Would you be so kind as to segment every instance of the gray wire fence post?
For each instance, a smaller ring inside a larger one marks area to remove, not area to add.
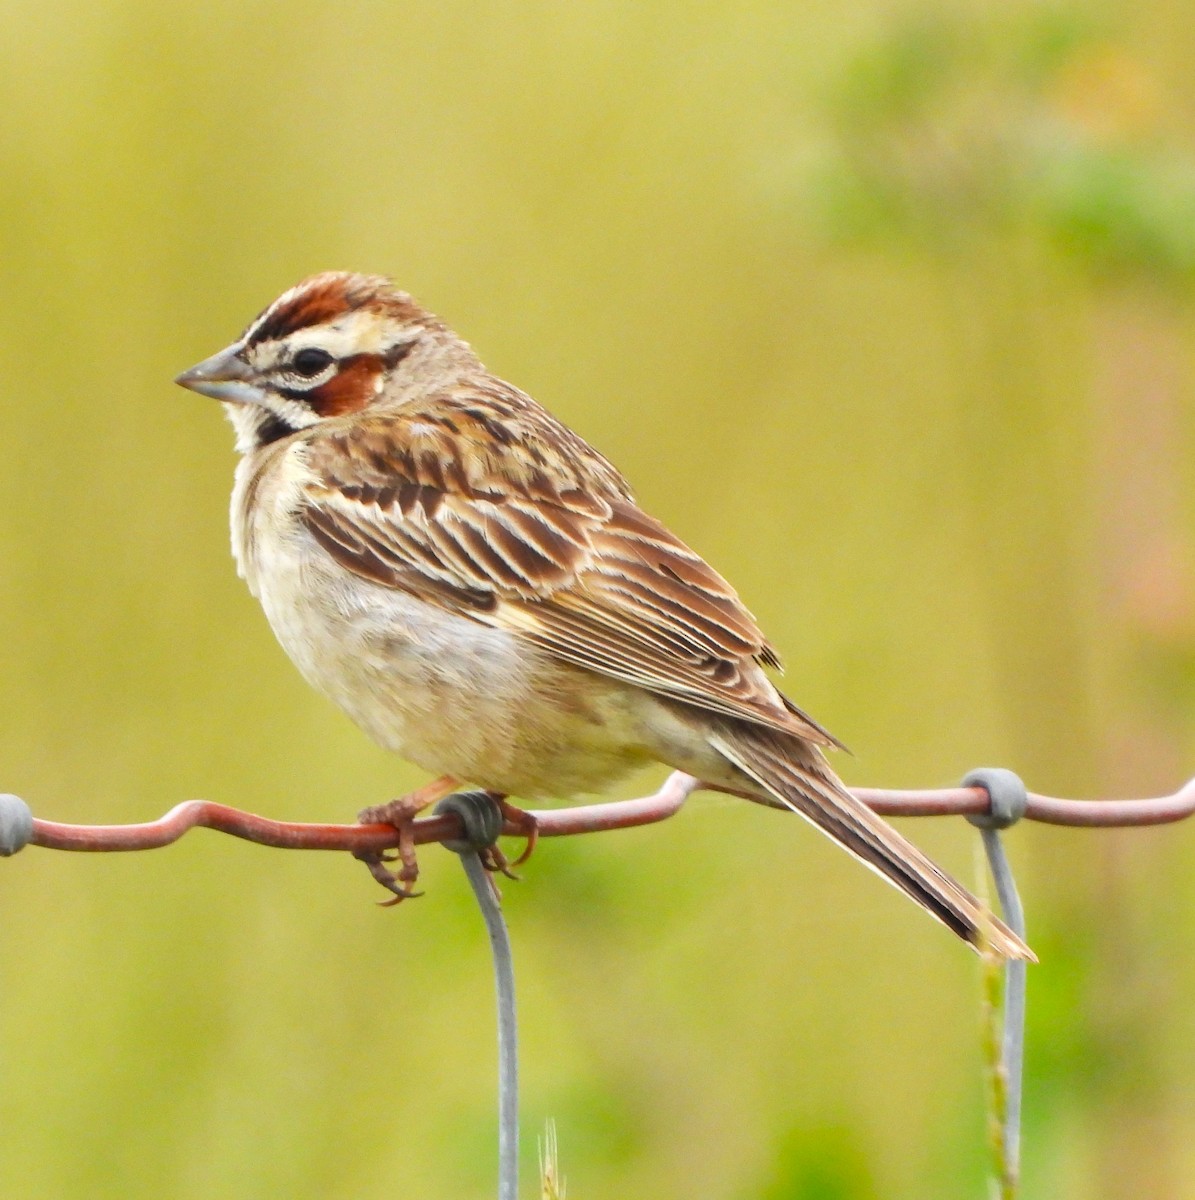
[[[1001,768],[982,768],[968,773],[962,786],[985,788],[991,801],[989,814],[966,818],[979,829],[1005,923],[1024,941],[1026,937],[1024,910],[999,833],[1024,817],[1028,802],[1026,786],[1014,772]],[[1003,1155],[1001,1188],[1004,1196],[1014,1195],[1019,1181],[1027,964],[1024,960],[1010,959],[1005,964],[1001,1061],[1004,1078]]]
[[[486,792],[456,793],[436,805],[436,812],[454,812],[461,818],[465,833],[464,839],[444,841],[445,847],[458,853],[484,918],[492,952],[497,996],[498,1054],[499,1177],[498,1200],[517,1200],[519,1135],[518,1092],[517,1025],[511,943],[496,891],[478,850],[493,845],[502,829],[503,816],[497,804]]]

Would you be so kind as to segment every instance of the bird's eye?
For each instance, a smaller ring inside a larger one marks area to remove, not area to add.
[[[305,378],[313,378],[323,372],[333,361],[332,355],[325,350],[314,347],[309,347],[301,350],[294,357],[292,367],[295,372]]]

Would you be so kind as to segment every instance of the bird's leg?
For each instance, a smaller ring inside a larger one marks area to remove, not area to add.
[[[395,860],[396,855],[387,855],[376,851],[360,852],[355,856],[364,861],[376,881],[394,894],[394,899],[381,902],[386,907],[421,894],[412,889],[419,873],[415,848],[413,822],[416,815],[425,808],[455,791],[460,782],[452,776],[443,776],[414,791],[380,805],[367,807],[358,813],[358,822],[362,824],[390,824],[398,831],[397,859],[402,863],[398,872],[391,872],[384,864]]]

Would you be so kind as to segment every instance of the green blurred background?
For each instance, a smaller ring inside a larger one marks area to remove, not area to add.
[[[1055,795],[1137,795],[1174,788],[1191,769],[1195,644],[1190,401],[1195,280],[1195,23],[1178,0],[1072,8],[896,1],[536,4],[13,2],[0,9],[0,361],[6,398],[0,501],[0,784],[61,821],[135,821],[196,795],[291,819],[337,820],[422,782],[303,685],[234,572],[226,544],[232,438],[215,405],[172,387],[172,375],[228,342],[258,309],[309,271],[336,267],[390,273],[628,472],[642,500],[733,579],[788,661],[787,690],[856,750],[836,762],[849,781],[880,786],[948,785],[975,764],[1001,763]],[[459,867],[436,848],[423,854],[427,898],[384,912],[364,871],[345,856],[284,855],[200,832],[154,855],[75,856],[31,850],[0,868],[0,1191],[22,1197],[469,1198],[494,1194],[493,1012],[486,946]],[[555,1116],[570,1196],[798,1200],[980,1197],[986,1168],[978,968],[964,948],[793,818],[705,796],[663,827],[544,845],[505,898],[516,944],[522,1021],[527,1195],[537,1128]],[[1020,828],[1009,837],[1042,965],[1030,973],[1025,1196],[1064,1200],[1195,1195],[1194,829],[1117,833]],[[974,832],[956,819],[905,827],[956,873],[975,879]]]

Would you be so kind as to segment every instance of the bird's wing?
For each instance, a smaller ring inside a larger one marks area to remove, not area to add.
[[[364,578],[417,595],[486,624],[507,630],[565,661],[725,716],[747,719],[826,745],[837,741],[781,695],[761,668],[779,660],[729,584],[661,524],[637,508],[617,471],[540,409],[503,418],[492,408],[439,405],[384,414],[312,436],[302,449],[308,468],[302,519],[319,544],[345,567]]]

